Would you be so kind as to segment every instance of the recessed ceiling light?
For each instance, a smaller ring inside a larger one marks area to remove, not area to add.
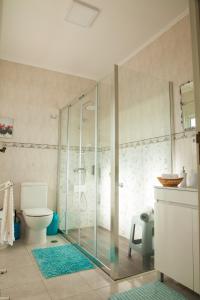
[[[99,9],[88,4],[78,0],[74,0],[70,9],[68,12],[66,18],[65,16],[65,20],[71,23],[79,25],[83,27],[87,27],[91,26],[98,15],[100,11]]]

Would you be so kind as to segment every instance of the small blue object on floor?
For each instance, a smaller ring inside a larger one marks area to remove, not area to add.
[[[15,240],[21,239],[20,238],[20,223],[14,223],[14,234]]]
[[[47,228],[47,235],[55,235],[59,232],[58,231],[59,217],[57,212],[53,212],[53,216],[52,221],[48,227]]]
[[[32,251],[34,258],[35,258],[41,272],[45,278],[49,278],[77,272],[85,270],[94,269],[95,265],[81,252],[72,244],[63,245],[59,246],[44,248],[33,249]]]
[[[174,290],[168,287],[164,284],[160,282],[153,282],[155,283],[146,284],[143,286],[136,288],[134,288],[122,293],[116,294],[109,298],[111,300],[162,300],[187,300],[185,297],[178,293]]]

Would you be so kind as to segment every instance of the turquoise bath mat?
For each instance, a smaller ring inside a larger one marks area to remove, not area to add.
[[[45,278],[49,278],[62,275],[69,274],[85,270],[94,269],[95,267],[93,263],[81,252],[74,246],[70,244],[64,245],[53,247],[33,249],[32,251],[34,258],[35,258],[41,272]]]
[[[125,292],[113,295],[110,299],[111,300],[187,300],[185,297],[173,290],[169,288],[164,284],[160,282],[153,282],[155,283],[146,284],[142,287],[134,288]]]

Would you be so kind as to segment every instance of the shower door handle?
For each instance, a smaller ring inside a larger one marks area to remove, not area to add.
[[[119,187],[122,188],[124,187],[124,184],[123,183],[119,183]]]
[[[74,169],[75,174],[76,173],[82,171],[80,172],[84,171],[85,173],[86,169],[84,168],[76,168],[78,169]]]

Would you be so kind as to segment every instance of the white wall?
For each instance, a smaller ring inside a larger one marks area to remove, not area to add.
[[[57,158],[58,130],[58,115],[59,109],[65,105],[72,99],[90,86],[95,83],[90,80],[33,67],[0,60],[0,117],[9,117],[14,119],[14,134],[12,139],[0,138],[0,148],[3,142],[9,143],[5,154],[0,153],[0,182],[10,179],[15,183],[14,191],[15,193],[15,206],[19,209],[20,201],[20,183],[24,181],[44,181],[48,183],[49,188],[48,207],[54,209],[56,205]],[[56,116],[56,118],[51,118],[51,115]]]

